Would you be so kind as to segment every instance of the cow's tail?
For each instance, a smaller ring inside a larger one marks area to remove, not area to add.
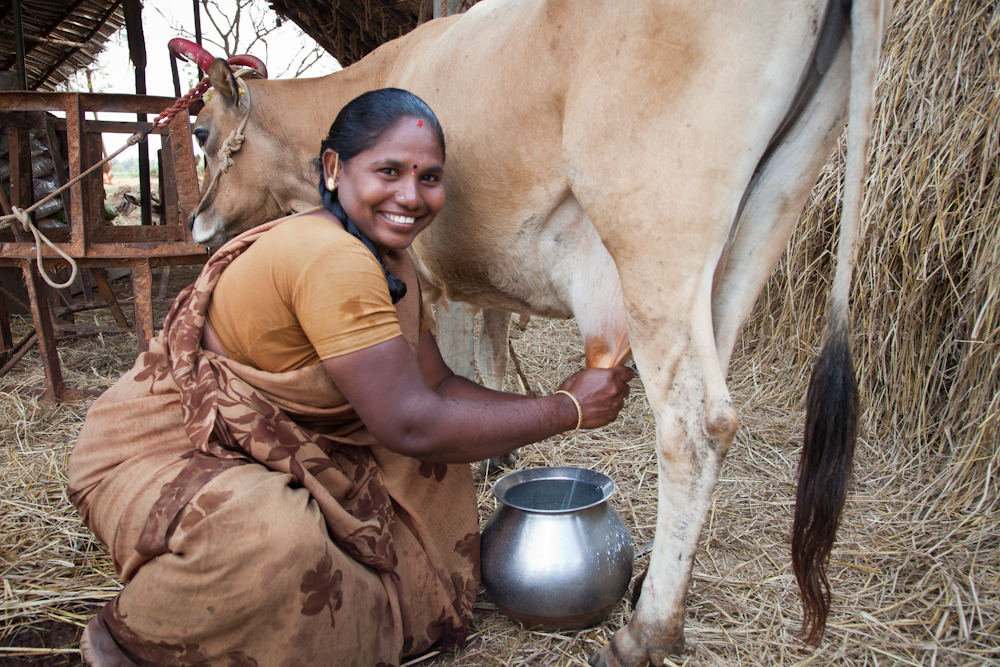
[[[856,243],[859,232],[863,185],[866,174],[868,149],[874,112],[874,95],[878,59],[889,0],[854,0],[851,10],[851,76],[848,127],[848,148],[842,213],[836,270],[830,298],[829,315],[823,348],[811,377],[807,396],[804,446],[800,463],[796,505],[792,536],[792,563],[802,599],[804,616],[801,636],[809,644],[817,645],[823,636],[831,602],[831,596],[826,567],[842,512],[850,479],[859,417],[859,401],[850,345],[851,322],[849,301]]]

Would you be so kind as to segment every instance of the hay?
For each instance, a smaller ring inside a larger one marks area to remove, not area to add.
[[[834,605],[825,641],[817,652],[806,652],[795,636],[801,620],[788,553],[795,473],[799,454],[805,379],[821,335],[836,215],[842,149],[827,166],[805,220],[746,328],[730,372],[730,387],[742,424],[720,479],[698,553],[688,602],[687,655],[671,660],[676,665],[968,665],[1000,662],[1000,496],[997,492],[998,322],[996,261],[998,250],[998,102],[1000,17],[988,2],[926,4],[906,0],[898,7],[885,52],[868,200],[872,215],[861,247],[854,295],[855,343],[866,409],[853,486],[831,564]],[[83,622],[118,589],[106,551],[81,527],[64,494],[66,458],[89,402],[50,408],[15,393],[0,394],[0,597],[0,664],[80,664],[74,641]],[[562,436],[523,449],[518,466],[579,465],[607,472],[620,487],[613,501],[639,545],[653,538],[656,507],[655,428],[638,378],[626,409],[616,423],[598,431]],[[626,621],[631,611],[623,600],[603,625],[574,633],[531,633],[504,618],[483,595],[467,646],[409,663],[429,666],[580,665]],[[582,364],[582,348],[574,324],[534,319],[525,331],[513,330],[513,345],[532,386],[546,393]],[[134,337],[119,334],[60,343],[67,379],[74,386],[108,385],[133,362]],[[40,363],[34,350],[3,383],[43,387]],[[483,520],[494,510],[487,479],[477,481]],[[519,383],[511,364],[506,387],[516,392]],[[29,326],[16,318],[17,335]]]
[[[929,519],[917,517],[923,507],[911,501],[926,482],[926,472],[908,464],[906,449],[887,441],[878,446],[870,428],[864,433],[855,484],[831,566],[836,598],[826,641],[816,654],[804,652],[795,636],[801,620],[788,553],[794,478],[801,438],[802,413],[772,398],[787,393],[782,373],[741,356],[734,365],[733,397],[741,409],[741,428],[722,473],[695,566],[687,626],[688,654],[674,664],[752,665],[797,664],[814,656],[818,663],[963,665],[1000,657],[1000,601],[997,594],[1000,565],[996,520],[982,515],[961,525],[966,516],[949,512]],[[8,394],[2,397],[4,414],[2,466],[5,489],[0,511],[0,552],[4,593],[0,616],[0,646],[11,646],[12,637],[51,621],[79,626],[118,589],[106,551],[80,526],[64,494],[66,457],[88,403],[51,408]],[[639,545],[652,539],[656,512],[655,426],[638,378],[625,411],[614,425],[595,431],[561,436],[524,448],[517,466],[560,465],[587,466],[611,475],[620,488],[612,501]],[[529,632],[507,619],[481,594],[470,641],[462,649],[425,658],[419,665],[580,665],[628,619],[631,609],[624,599],[601,627],[566,633]],[[582,365],[582,347],[574,323],[533,319],[525,332],[513,331],[513,347],[534,386],[547,394]],[[62,345],[72,383],[105,382],[124,370],[133,357],[131,335]],[[476,478],[483,521],[496,506],[489,492],[490,479]],[[42,386],[37,360],[22,365],[25,384]],[[89,369],[96,359],[119,359],[115,371]],[[518,379],[512,367],[506,379],[506,389],[517,391]],[[648,563],[648,554],[637,559],[637,573]],[[25,652],[19,658],[37,660],[37,654]],[[928,541],[942,542],[936,550],[928,549]],[[72,651],[73,644],[51,647]]]

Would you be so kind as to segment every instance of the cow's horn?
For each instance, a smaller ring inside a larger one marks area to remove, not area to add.
[[[183,38],[175,38],[168,41],[168,49],[171,54],[197,64],[203,71],[207,72],[214,59],[212,55],[202,47],[195,43]]]
[[[255,70],[261,77],[266,79],[268,75],[266,67],[262,60],[254,56],[247,54],[242,55],[236,55],[228,58],[228,62],[231,66],[238,67],[248,67]]]

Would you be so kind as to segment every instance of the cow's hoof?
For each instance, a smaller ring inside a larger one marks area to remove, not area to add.
[[[608,644],[603,647],[590,658],[589,663],[595,667],[637,667],[648,664],[660,666],[669,655],[678,655],[684,652],[684,640],[683,632],[676,641],[670,641],[656,648],[644,648],[634,640],[627,626],[617,632]]]
[[[679,656],[684,653],[685,645],[685,640],[683,634],[677,640],[669,643],[659,648],[651,648],[647,649],[651,663],[655,665],[662,665],[667,657],[672,655]]]
[[[485,476],[503,469],[514,469],[517,459],[517,450],[514,450],[498,457],[494,457],[487,460],[480,461],[479,466],[480,473]]]
[[[588,661],[594,667],[637,667],[644,664],[648,664],[648,658],[644,650],[635,642],[627,626],[616,632],[610,642],[595,653]]]

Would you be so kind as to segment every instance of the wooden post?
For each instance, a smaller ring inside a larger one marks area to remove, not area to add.
[[[459,302],[452,302],[443,297],[438,303],[436,321],[436,339],[444,360],[454,373],[470,379],[474,378],[474,343],[473,326],[475,310],[472,306]]]
[[[70,188],[70,210],[66,211],[67,219],[70,223],[71,245],[71,255],[81,257],[87,255],[91,234],[90,224],[99,224],[93,221],[89,223],[85,212],[89,209],[93,188],[84,180],[78,182]],[[89,167],[89,152],[86,139],[85,114],[80,95],[76,94],[66,109],[66,116],[69,174],[70,179],[76,178]]]
[[[10,330],[9,316],[6,305],[6,298],[2,292],[0,292],[0,364],[6,363],[8,357],[13,348],[13,342],[11,328]]]
[[[58,399],[62,399],[65,392],[59,357],[57,352],[55,332],[50,313],[46,286],[33,260],[22,260],[21,264],[31,303],[35,329],[38,335],[38,342],[40,354],[45,371],[46,387],[42,400],[53,405]]]
[[[93,268],[90,271],[106,304],[111,311],[118,327],[125,329],[129,327],[127,320],[113,292],[103,268]]]
[[[190,122],[188,112],[181,112],[176,115],[169,125],[169,140],[165,145],[166,151],[169,155],[167,163],[173,175],[173,183],[171,187],[175,193],[177,220],[167,217],[167,224],[178,224],[181,228],[181,234],[178,238],[191,242],[192,241],[188,217],[197,206],[199,195],[197,168],[193,155]]]
[[[138,350],[139,354],[148,350],[150,341],[153,335],[153,326],[152,297],[151,293],[152,285],[151,267],[148,259],[138,259],[130,262],[131,277],[133,292],[134,318]]]
[[[475,309],[467,304],[450,301],[443,297],[438,303],[436,322],[436,340],[446,363],[454,373],[473,380],[474,372],[474,337],[473,328]],[[458,13],[459,0],[432,0],[434,8],[434,18],[439,18],[443,15],[452,15]]]

